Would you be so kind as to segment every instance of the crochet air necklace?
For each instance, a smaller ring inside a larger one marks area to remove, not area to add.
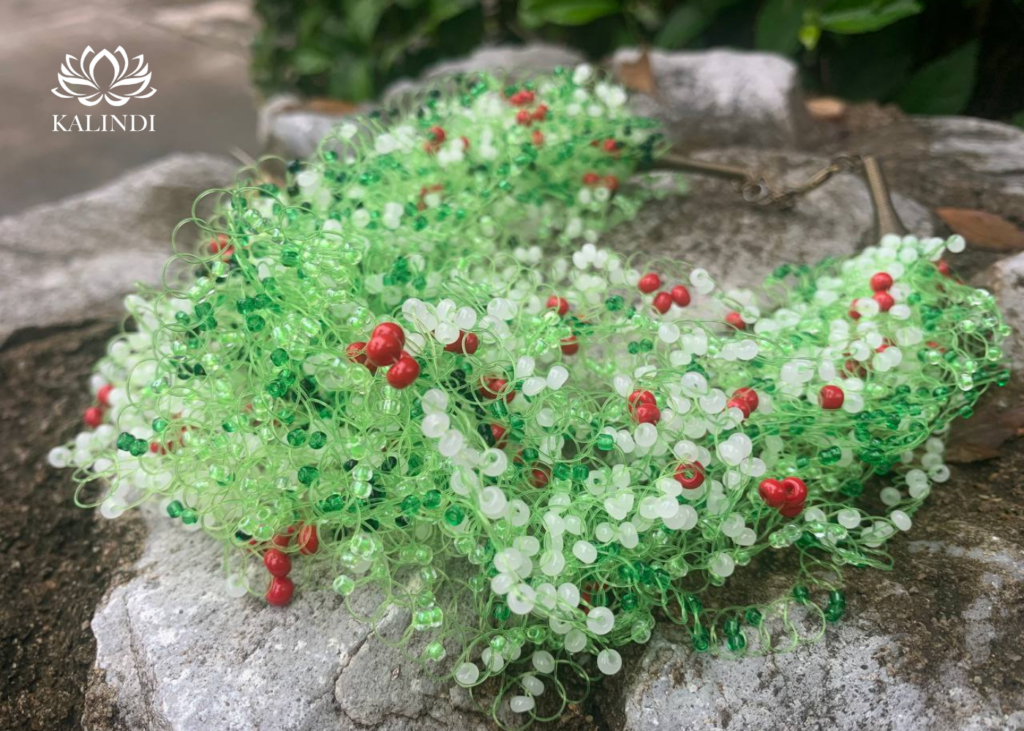
[[[671,193],[656,168],[694,167],[670,154],[655,122],[628,114],[625,92],[583,67],[509,86],[486,74],[446,81],[404,110],[374,113],[338,126],[311,160],[289,164],[286,182],[275,184],[253,169],[233,187],[204,194],[216,211],[179,225],[163,287],[126,298],[131,325],[111,341],[91,380],[96,402],[85,414],[86,431],[49,453],[51,464],[75,469],[78,501],[112,518],[143,502],[155,501],[186,530],[200,530],[226,546],[226,593],[286,606],[295,592],[333,588],[355,615],[375,624],[388,612],[405,612],[409,627],[396,643],[428,672],[466,686],[499,723],[512,726],[556,717],[600,676],[620,673],[622,646],[648,641],[657,620],[685,627],[696,651],[734,655],[782,652],[814,639],[844,614],[843,568],[890,566],[886,541],[911,527],[914,510],[951,475],[942,458],[950,420],[969,416],[982,391],[1009,378],[1000,342],[1009,333],[989,293],[961,284],[942,257],[963,250],[965,241],[900,235],[874,160],[859,162],[871,182],[885,235],[853,258],[815,263],[783,263],[756,288],[722,292],[709,272],[680,261],[642,261],[598,246],[603,231],[634,215],[646,199]],[[714,606],[715,589],[767,551],[799,556],[792,592],[744,605]],[[801,191],[769,191],[733,168],[695,164],[703,171],[742,179],[749,198],[783,202]],[[854,163],[840,160],[806,186]]]

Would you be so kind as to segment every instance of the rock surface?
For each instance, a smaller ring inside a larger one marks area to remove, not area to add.
[[[728,729],[1024,729],[1024,554],[1024,452],[1015,444],[993,461],[955,469],[953,479],[933,496],[908,537],[894,540],[895,571],[847,571],[848,617],[817,643],[788,656],[734,661],[697,656],[672,628],[659,628],[649,644],[628,651],[624,673],[563,720],[570,728],[629,729],[700,727]],[[95,617],[98,674],[86,720],[88,729],[398,729],[488,728],[462,693],[447,684],[434,684],[349,617],[330,591],[302,590],[287,611],[225,596],[218,549],[201,535],[184,533],[159,518],[149,518],[152,528],[134,578],[111,591]],[[657,202],[608,240],[620,250],[697,261],[730,284],[749,283],[782,261],[812,261],[828,254],[847,254],[869,243],[872,222],[865,188],[855,176],[839,176],[786,212],[752,208],[725,184],[695,179],[691,195]],[[848,135],[842,142],[853,149],[892,148],[897,205],[907,224],[921,234],[934,228],[927,206],[966,204],[970,195],[1010,209],[1023,199],[1013,186],[1014,166],[994,169],[1008,138],[994,138],[992,150],[976,144],[973,169],[952,155],[928,157],[936,130],[910,120],[860,140]],[[830,152],[794,153],[800,114],[782,115],[794,100],[786,71],[774,63],[750,63],[744,73],[765,72],[726,86],[732,95],[705,98],[705,114],[728,126],[705,153],[716,160],[756,162],[796,183],[821,166]],[[83,231],[69,220],[62,238],[121,261],[138,243],[96,224]],[[990,269],[998,255],[964,256],[964,271],[990,284],[996,270],[1009,282],[999,292],[1008,309],[1024,310],[1015,268]],[[698,58],[655,69],[664,101],[687,99],[673,84],[687,85],[688,95],[712,82],[685,81],[684,69],[727,68],[721,58],[705,64]],[[786,565],[766,560],[728,584],[738,595],[787,585]],[[137,208],[135,226],[166,242],[172,224],[155,222],[143,199],[130,199]],[[37,310],[49,317],[68,317],[58,288],[47,289]],[[398,615],[382,618],[378,632],[398,631],[406,620]],[[745,123],[748,129],[776,126],[765,137],[735,136]],[[126,279],[104,283],[101,292],[127,288]],[[25,307],[14,311],[23,323],[34,315]],[[31,272],[31,261],[19,259],[17,270]],[[172,222],[187,214],[187,195]],[[16,282],[15,295],[33,291]],[[748,88],[767,90],[751,99]]]
[[[673,139],[687,149],[701,149],[709,146],[736,145],[783,148],[801,147],[801,136],[811,124],[801,94],[798,70],[793,62],[773,54],[720,50],[702,52],[677,52],[649,51],[649,60],[656,91],[651,95],[633,95],[633,105],[636,112],[662,119]],[[611,66],[617,71],[637,61],[641,53],[634,49],[622,49],[615,54]]]
[[[171,236],[175,226],[189,215],[193,201],[202,191],[230,183],[238,164],[226,158],[201,154],[175,154],[131,172],[98,189],[51,204],[44,204],[0,221],[0,341],[16,329],[30,325],[36,327],[116,315],[119,301],[139,282],[157,284],[170,251]]]

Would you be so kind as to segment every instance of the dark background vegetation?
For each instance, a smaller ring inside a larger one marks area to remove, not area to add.
[[[541,39],[564,43],[597,60],[624,46],[646,45],[664,49],[699,49],[721,46],[774,51],[792,57],[800,66],[807,89],[814,94],[898,104],[905,112],[925,114],[969,114],[1024,124],[1024,0],[341,0],[256,0],[256,11],[264,23],[252,46],[255,83],[265,92],[286,90],[355,102],[371,98],[392,80],[414,75],[430,63],[467,54],[482,43],[520,43]]]

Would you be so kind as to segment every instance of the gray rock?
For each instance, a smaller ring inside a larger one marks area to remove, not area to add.
[[[633,94],[632,107],[639,113],[652,116],[664,122],[672,140],[688,149],[698,149],[710,146],[741,145],[755,147],[800,148],[801,135],[812,125],[803,102],[797,67],[792,62],[774,54],[720,50],[701,52],[669,52],[653,50],[648,53],[657,91],[651,96]],[[637,60],[640,51],[624,48],[613,55],[612,66],[616,70]]]
[[[203,154],[176,154],[130,172],[99,189],[42,206],[0,220],[0,341],[22,326],[40,326],[116,315],[120,298],[134,290],[136,281],[155,285],[160,281],[162,269],[170,253],[171,234],[178,223],[189,216],[195,197],[204,190],[230,184],[238,164],[229,159]]]
[[[990,175],[993,183],[998,184],[1017,195],[1024,195],[1024,130],[1018,127],[987,120],[965,117],[950,116],[946,117],[922,117],[914,120],[930,137],[929,152],[934,157],[954,160],[975,172]]]
[[[421,677],[405,659],[370,636],[372,628],[353,619],[336,593],[309,587],[318,577],[303,576],[305,587],[286,610],[248,598],[236,599],[226,595],[221,548],[201,533],[188,533],[152,509],[145,512],[151,530],[133,578],[111,592],[91,623],[97,642],[96,667],[102,671],[122,729],[185,731],[215,728],[224,730],[277,729],[301,730],[378,728],[427,730],[483,728],[481,719],[453,707],[449,687]],[[393,627],[408,627],[408,615],[387,614],[377,628],[383,636]],[[265,581],[266,571],[252,572],[256,581]]]

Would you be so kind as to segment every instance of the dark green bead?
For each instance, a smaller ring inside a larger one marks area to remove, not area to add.
[[[273,364],[278,367],[284,366],[289,360],[287,352],[284,349],[278,348],[273,351],[272,352],[270,357]]]
[[[809,590],[806,586],[798,585],[793,588],[792,594],[795,600],[801,603],[806,603],[809,599]]]
[[[264,319],[262,316],[253,314],[248,316],[246,319],[246,327],[253,332],[259,332],[263,330],[266,324]]]
[[[745,648],[746,644],[745,637],[742,632],[736,632],[738,633],[727,635],[727,642],[729,649],[733,652],[740,652]]]
[[[286,438],[290,446],[295,447],[300,447],[306,442],[306,431],[303,429],[294,429],[289,431]]]
[[[122,432],[118,437],[116,444],[117,448],[122,451],[129,451],[136,440],[133,435],[127,432]]]
[[[311,434],[309,438],[309,447],[315,450],[323,448],[326,444],[328,439],[327,434],[321,431],[316,431]]]
[[[184,508],[181,502],[177,500],[175,500],[169,503],[166,509],[168,514],[171,518],[176,518],[180,517],[184,509]]]
[[[170,423],[165,419],[157,417],[153,420],[152,425],[153,430],[158,434],[160,434],[164,432]]]
[[[138,457],[144,455],[149,449],[149,443],[145,440],[139,439],[134,441],[128,451],[133,456]]]
[[[189,509],[184,509],[181,513],[181,519],[184,524],[189,525],[195,524],[198,520],[198,515],[195,510]]]
[[[454,527],[460,525],[464,519],[465,515],[463,510],[458,506],[453,505],[446,510],[444,514],[444,519],[449,525]]]
[[[424,506],[432,509],[440,506],[442,496],[440,491],[436,490],[430,490],[425,493],[423,501]]]
[[[300,483],[308,486],[316,482],[319,477],[319,470],[314,466],[308,465],[301,467],[298,471],[297,476]]]
[[[760,611],[755,608],[749,608],[745,614],[745,618],[748,624],[755,627],[760,626],[763,620],[763,616]]]

